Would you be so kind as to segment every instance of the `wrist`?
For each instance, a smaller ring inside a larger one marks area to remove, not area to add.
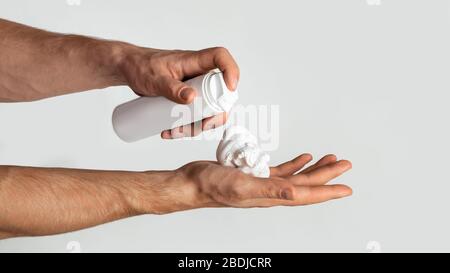
[[[137,214],[166,214],[178,211],[193,209],[200,207],[197,197],[197,188],[183,177],[183,175],[176,171],[149,171],[145,172],[139,173],[139,178],[134,182],[134,186],[128,194],[130,207]]]
[[[113,42],[111,46],[111,50],[114,56],[113,59],[114,65],[116,72],[116,78],[119,79],[122,84],[130,86],[131,88],[136,87],[138,82],[143,81],[139,77],[145,77],[149,76],[150,71],[145,70],[151,65],[152,57],[161,50],[136,46],[134,45],[121,42]]]
[[[100,41],[99,40],[100,44],[97,48],[99,59],[97,65],[101,67],[105,67],[105,73],[107,76],[111,86],[127,85],[127,81],[124,73],[123,72],[123,67],[129,55],[138,50],[138,47],[124,42],[114,41]]]

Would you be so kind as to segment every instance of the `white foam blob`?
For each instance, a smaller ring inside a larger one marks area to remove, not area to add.
[[[249,131],[246,128],[238,126],[233,126],[226,129],[224,133],[223,138],[220,142],[216,152],[217,160],[223,165],[240,169],[243,172],[258,177],[266,178],[270,176],[270,169],[268,164],[270,160],[270,156],[260,148],[256,137]]]

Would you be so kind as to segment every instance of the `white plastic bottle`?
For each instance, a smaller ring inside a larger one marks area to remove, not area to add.
[[[141,97],[120,105],[115,108],[112,118],[113,127],[117,135],[123,140],[127,142],[134,142],[149,137],[160,134],[163,130],[170,129],[216,115],[223,112],[229,112],[239,97],[237,91],[230,91],[225,84],[222,72],[212,71],[209,73],[186,81],[186,83],[197,91],[197,96],[193,103],[186,105],[178,104],[163,97]],[[185,123],[179,124],[181,118]],[[184,113],[184,117],[180,117],[181,113]]]

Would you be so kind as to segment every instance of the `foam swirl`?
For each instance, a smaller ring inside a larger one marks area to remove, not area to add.
[[[223,138],[220,142],[216,153],[217,159],[222,165],[237,168],[243,172],[254,176],[266,178],[270,176],[270,169],[268,164],[270,159],[270,156],[262,150],[258,143],[258,139],[245,128],[238,126],[233,126],[226,129],[224,133]]]

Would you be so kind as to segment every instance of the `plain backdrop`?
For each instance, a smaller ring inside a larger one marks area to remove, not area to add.
[[[0,241],[0,252],[69,252],[74,244],[84,252],[109,251],[182,252],[291,252],[450,251],[448,208],[450,204],[449,152],[450,48],[450,3],[445,0],[326,0],[292,1],[231,0],[223,1],[191,0],[140,1],[98,0],[17,0],[0,2],[0,17],[54,31],[122,40],[148,47],[172,49],[199,49],[214,46],[226,46],[233,54],[241,67],[240,104],[260,105],[274,104],[280,106],[279,147],[270,153],[274,165],[306,151],[318,158],[330,152],[353,161],[353,170],[335,181],[353,186],[354,195],[349,198],[307,207],[259,209],[205,209],[160,216],[141,216],[63,235],[35,238],[19,238]],[[32,103],[0,104],[0,165],[52,166],[97,169],[147,170],[152,169],[173,169],[194,160],[215,158],[216,141],[164,141],[154,138],[131,144],[122,143],[112,132],[111,115],[114,106],[135,97],[125,86],[54,98]]]

